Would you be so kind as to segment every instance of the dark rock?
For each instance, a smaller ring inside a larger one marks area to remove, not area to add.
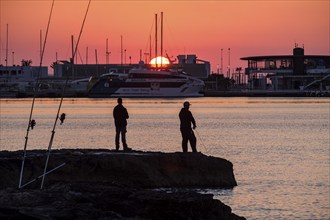
[[[230,207],[222,203],[218,200],[214,200],[212,195],[200,194],[193,192],[179,192],[171,193],[147,189],[141,189],[122,187],[99,183],[73,183],[71,184],[54,184],[49,188],[44,190],[30,189],[12,189],[0,190],[0,218],[3,219],[105,219],[206,219],[221,219],[225,220],[240,219],[245,219],[232,213]]]
[[[139,152],[133,151],[128,153],[105,150],[55,150],[51,152],[47,172],[63,163],[67,163],[64,166],[46,176],[46,186],[58,182],[106,182],[135,187],[210,187],[231,188],[237,185],[234,175],[232,163],[224,159],[204,155],[200,153],[170,153],[148,152]],[[20,173],[22,152],[2,152],[0,154],[0,187],[18,187]],[[43,173],[46,159],[46,151],[28,151],[25,162],[23,183],[36,178]]]
[[[17,189],[21,164],[21,158],[22,152],[0,152],[0,219],[188,219],[245,219],[232,213],[231,208],[220,201],[214,199],[212,194],[200,194],[190,190],[179,190],[171,191],[171,187],[182,187],[186,189],[192,187],[232,187],[236,185],[231,162],[224,159],[209,157],[199,153],[195,154],[142,152],[134,152],[126,153],[103,150],[56,150],[51,153],[48,171],[64,162],[64,166],[46,176],[45,187],[40,191],[40,178],[22,189]],[[40,176],[44,168],[45,158],[45,151],[28,151],[25,164],[23,184]],[[169,187],[167,191],[162,190],[158,187]]]

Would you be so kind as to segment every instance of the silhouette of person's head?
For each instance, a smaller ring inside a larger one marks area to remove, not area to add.
[[[191,104],[187,101],[186,100],[183,104],[184,108],[189,108],[189,107]]]
[[[117,101],[118,104],[122,104],[122,98],[118,98]]]

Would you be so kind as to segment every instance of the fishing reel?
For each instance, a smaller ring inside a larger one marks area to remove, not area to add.
[[[59,118],[60,122],[61,121],[60,125],[62,125],[66,117],[66,114],[64,113],[62,113]]]
[[[34,126],[35,128],[36,122],[33,118],[30,122],[30,125],[29,125],[33,131]]]

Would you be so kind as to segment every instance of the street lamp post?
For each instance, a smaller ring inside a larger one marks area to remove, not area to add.
[[[126,48],[124,51],[124,63],[126,66]]]

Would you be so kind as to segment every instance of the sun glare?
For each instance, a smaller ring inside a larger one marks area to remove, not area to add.
[[[164,57],[159,56],[157,57],[152,59],[149,63],[149,65],[150,63],[152,67],[156,67],[157,65],[157,67],[166,66],[170,64],[169,59],[168,59]]]

